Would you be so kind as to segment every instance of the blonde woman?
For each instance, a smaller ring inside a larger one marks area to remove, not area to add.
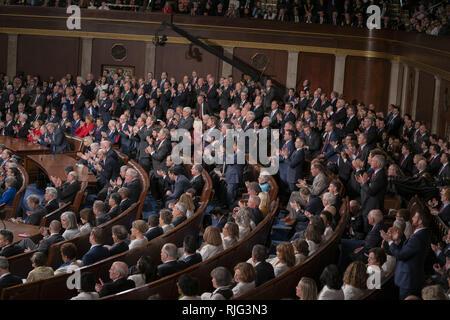
[[[246,262],[242,262],[237,264],[234,268],[235,273],[234,275],[234,279],[237,284],[232,290],[233,292],[233,297],[235,298],[255,288],[255,282],[256,274],[254,269],[252,265]]]
[[[296,293],[297,297],[301,300],[317,300],[318,293],[317,288],[316,282],[312,278],[306,277],[302,277],[299,282],[296,288]]]
[[[260,202],[259,209],[262,213],[264,217],[269,213],[269,208],[270,204],[269,193],[267,192],[260,192],[258,195],[259,199],[260,197]]]
[[[201,247],[199,252],[202,257],[202,262],[216,255],[224,250],[221,235],[218,228],[212,226],[208,226],[205,230],[203,237],[204,242]]]
[[[236,223],[232,222],[227,222],[224,227],[221,234],[223,243],[224,250],[228,249],[229,248],[239,241],[239,227]]]
[[[191,197],[187,194],[185,193],[181,195],[179,201],[178,199],[178,203],[183,203],[186,207],[186,218],[188,219],[193,215],[195,211],[195,206],[192,197]]]
[[[171,223],[173,217],[171,211],[167,209],[164,209],[160,211],[159,223],[165,234],[175,228],[174,227]]]
[[[295,257],[294,248],[290,242],[285,242],[278,245],[276,249],[276,258],[267,261],[273,265],[274,269],[275,277],[277,277],[287,271],[296,264]]]
[[[147,238],[145,236],[146,231],[147,233],[148,227],[147,223],[143,220],[137,220],[132,222],[131,235],[132,240],[129,245],[129,250],[131,250],[144,244],[148,242]]]

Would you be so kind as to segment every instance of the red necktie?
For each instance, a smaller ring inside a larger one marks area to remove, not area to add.
[[[321,151],[321,153],[323,153],[328,140],[329,135],[327,132],[323,147]]]
[[[401,167],[406,159],[406,156],[405,156],[401,163]]]
[[[199,118],[202,119],[202,105],[199,105]]]

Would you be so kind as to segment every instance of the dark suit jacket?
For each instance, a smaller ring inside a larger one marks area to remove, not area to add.
[[[109,256],[112,256],[129,250],[129,247],[127,243],[123,241],[116,243],[109,249]]]
[[[121,210],[119,205],[113,208],[111,208],[111,210],[107,213],[111,218],[112,219],[116,217],[121,214]]]
[[[20,284],[22,284],[22,279],[19,277],[12,274],[8,274],[6,275],[0,279],[0,295],[2,294],[2,290],[5,288],[13,286]]]
[[[92,264],[96,262],[107,258],[110,256],[109,249],[103,246],[104,245],[98,245],[100,246],[91,247],[91,248],[82,258],[83,264],[84,266]]]
[[[70,145],[66,138],[64,133],[62,129],[59,127],[57,128],[56,128],[52,136],[51,141],[51,148],[53,153],[58,154],[65,151],[70,151]]]
[[[373,209],[378,209],[383,210],[384,206],[384,199],[387,187],[387,179],[386,174],[383,169],[381,169],[370,179],[368,183],[361,185],[361,206],[366,209],[365,213],[366,213]]]
[[[172,189],[173,189],[171,194],[167,197],[167,200],[174,200],[178,199],[181,195],[187,191],[187,189],[191,188],[191,184],[189,180],[184,176],[182,175],[178,175],[174,184],[173,185]]]
[[[132,203],[133,203],[137,202],[142,191],[142,186],[140,181],[139,178],[136,178],[128,183],[124,183],[123,187],[126,187],[128,190],[129,198]]]
[[[447,226],[450,226],[450,205],[447,205],[438,215]]]
[[[390,251],[397,261],[396,263],[395,276],[394,280],[396,285],[401,288],[418,290],[422,287],[424,280],[424,265],[428,249],[430,246],[430,235],[428,229],[423,229],[416,232],[402,244],[397,245],[393,242],[390,246]]]
[[[38,247],[38,251],[39,251],[48,255],[50,246],[55,243],[57,243],[66,240],[59,234],[54,234],[46,238],[42,239]]]
[[[71,183],[65,182],[65,183],[60,186],[62,187],[57,188],[58,194],[58,199],[62,202],[66,203],[67,202],[73,202],[77,193],[80,189],[80,183],[76,181]]]
[[[162,264],[158,265],[157,270],[158,276],[161,278],[165,277],[172,274],[182,270],[186,268],[186,266],[185,262],[180,260],[180,261],[173,260]]]
[[[255,286],[257,287],[266,282],[274,278],[275,277],[274,273],[274,269],[272,265],[266,261],[262,261],[257,264],[254,268],[256,273]]]
[[[186,267],[186,268],[191,266],[202,262],[202,257],[200,253],[197,252],[192,255],[188,256],[181,260],[185,263]]]
[[[193,187],[196,191],[196,195],[201,195],[204,185],[204,181],[202,176],[200,173],[200,175],[192,179],[191,181],[192,189]]]
[[[117,280],[107,283],[105,283],[99,293],[99,297],[103,297],[111,295],[134,288],[135,286],[135,282],[126,278],[121,278]]]
[[[363,248],[364,253],[368,253],[369,250],[375,247],[379,247],[381,245],[382,239],[380,234],[380,230],[387,231],[387,226],[382,222],[380,222],[371,228],[370,232],[367,235],[364,241],[364,250]]]
[[[0,256],[8,257],[23,253],[24,251],[24,249],[18,245],[14,243],[13,244],[3,247],[1,251],[0,252]]]
[[[42,218],[48,213],[46,209],[40,205],[38,205],[31,213],[24,222],[27,224],[39,226]]]
[[[100,214],[96,216],[97,225],[100,225],[112,219],[111,218],[107,213],[100,213]]]
[[[169,155],[172,149],[171,147],[171,143],[169,139],[165,139],[157,146],[155,146],[153,155],[151,154],[153,169],[156,173],[157,170],[164,169],[167,156]]]
[[[356,116],[356,114],[349,122],[347,117],[346,121],[348,122],[345,122],[344,130],[346,134],[352,133],[353,134],[355,130],[357,130],[359,126],[358,120]]]
[[[155,238],[163,234],[164,233],[163,229],[159,226],[153,228],[151,228],[145,233],[145,237],[150,241]]]
[[[47,214],[52,212],[58,209],[59,209],[59,205],[57,199],[55,199],[49,202],[45,205],[45,208],[47,212]]]
[[[262,213],[259,209],[260,208],[254,208],[252,209],[253,213],[252,219],[256,226],[257,225],[264,219],[264,217]]]
[[[400,167],[403,173],[408,176],[411,176],[413,171],[414,166],[413,159],[413,155],[410,153],[405,159],[403,155],[401,159],[399,159],[398,164]]]
[[[125,198],[127,199],[122,200],[119,206],[120,207],[120,211],[123,212],[129,208],[133,203],[129,198]]]
[[[303,149],[296,150],[291,153],[290,157],[286,159],[287,161],[287,182],[290,183],[297,183],[298,179],[303,179],[303,172],[304,158],[305,154],[304,153],[304,149],[302,148]]]

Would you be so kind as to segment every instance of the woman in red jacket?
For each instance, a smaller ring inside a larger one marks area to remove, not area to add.
[[[91,116],[93,115],[88,114],[87,116],[86,114],[85,121],[80,121],[80,126],[76,129],[75,134],[77,136],[81,138],[83,138],[91,134],[91,132],[93,132],[95,126],[93,117]]]

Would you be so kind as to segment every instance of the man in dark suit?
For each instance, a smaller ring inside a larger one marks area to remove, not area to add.
[[[259,124],[261,124],[261,122],[264,116],[264,107],[262,104],[262,99],[259,95],[255,97],[255,100],[253,104],[252,111],[254,112],[255,116],[255,121]]]
[[[122,199],[121,198],[120,194],[116,192],[115,192],[110,195],[108,203],[110,209],[107,214],[109,215],[111,219],[112,219],[120,215],[121,214],[120,203]]]
[[[15,120],[14,122],[14,117],[12,113],[7,113],[6,115],[6,119],[4,123],[3,132],[2,130],[2,135],[7,136],[13,137],[14,135],[14,127],[16,124]]]
[[[100,101],[96,102],[94,99],[93,103],[98,109],[98,113],[99,117],[103,119],[104,123],[108,123],[111,119],[111,115],[110,110],[112,105],[112,101],[108,98],[107,94],[108,93],[104,90],[103,89],[100,95]]]
[[[146,237],[148,241],[150,241],[164,233],[163,229],[159,226],[159,219],[158,215],[154,214],[153,214],[149,216],[148,221],[149,228],[147,232],[145,233],[145,237]]]
[[[182,270],[186,268],[187,264],[183,261],[177,261],[177,248],[174,244],[170,243],[165,243],[161,250],[161,258],[162,264],[158,265],[157,269],[157,273],[160,278],[163,278],[167,276]]]
[[[221,233],[223,229],[228,220],[229,215],[225,213],[222,209],[218,208],[216,208],[210,211],[211,218],[212,217],[218,223],[215,225],[219,230]]]
[[[395,228],[389,233],[381,232],[381,237],[389,244],[389,248],[392,254],[396,259],[396,265],[394,282],[400,289],[399,297],[401,301],[410,295],[420,296],[420,291],[424,283],[425,278],[425,274],[424,270],[425,260],[431,244],[430,236],[428,228],[430,221],[427,214],[418,210],[414,214],[412,218],[412,227],[414,231],[410,238],[401,243],[401,234],[399,230]]]
[[[79,115],[82,115],[85,104],[86,99],[84,95],[82,94],[82,90],[81,86],[78,86],[75,91],[76,93],[75,97],[74,98],[74,103],[72,107],[72,111],[74,112],[77,111]]]
[[[148,105],[146,97],[144,95],[144,90],[143,88],[139,88],[137,92],[137,96],[134,100],[130,100],[130,103],[131,107],[134,107],[134,114],[136,117],[140,117],[140,116],[146,109]],[[133,111],[132,114],[133,116]]]
[[[193,165],[191,171],[192,177],[190,181],[192,186],[195,190],[197,196],[200,196],[202,192],[205,183],[202,174],[203,168],[201,164],[195,164],[197,165]]]
[[[80,185],[78,181],[78,176],[75,171],[72,171],[67,174],[67,180],[63,185],[60,178],[50,177],[51,180],[57,189],[59,201],[64,203],[69,202],[73,202],[75,198],[77,193],[80,189]]]
[[[184,107],[182,113],[183,113],[178,125],[178,129],[184,129],[190,131],[193,129],[194,119],[191,114],[192,112],[191,108],[189,107]]]
[[[103,245],[103,230],[95,226],[90,233],[89,241],[91,245],[91,247],[87,253],[82,257],[83,265],[86,266],[109,257],[109,249]]]
[[[242,180],[244,165],[238,163],[237,150],[237,145],[234,146],[235,153],[233,157],[224,157],[224,169],[222,173],[222,177],[224,175],[225,180],[227,188],[227,201],[230,211],[233,207],[233,205],[237,196],[237,190]]]
[[[389,136],[399,136],[399,134],[400,128],[402,124],[402,119],[399,113],[400,111],[398,106],[393,106],[392,115],[387,124],[387,131]]]
[[[317,130],[312,128],[308,126],[305,126],[304,129],[305,136],[304,137],[305,139],[307,152],[311,158],[314,158],[320,153],[321,149],[321,145],[322,143],[320,134]]]
[[[439,172],[440,167],[441,169],[440,154],[440,147],[436,144],[431,144],[429,149],[430,153],[430,157],[428,159],[428,169],[429,173],[433,176],[436,176]]]
[[[349,262],[352,261],[361,260],[367,262],[367,257],[364,255],[368,253],[369,250],[375,247],[380,247],[382,240],[380,233],[381,230],[387,231],[387,228],[383,222],[383,215],[381,211],[377,209],[369,211],[368,218],[369,224],[373,227],[367,234],[364,240],[348,239],[342,239],[340,248],[341,252],[339,262],[339,267],[342,272],[345,270]]]
[[[202,262],[202,257],[200,253],[196,251],[197,249],[197,242],[194,236],[192,235],[186,235],[184,238],[183,242],[183,246],[184,256],[180,261],[184,262],[186,266],[186,268],[199,263]]]
[[[172,167],[173,168],[169,168],[168,173],[169,178],[174,182],[170,191],[167,191],[166,196],[166,205],[167,207],[169,203],[175,202],[181,195],[187,191],[187,189],[191,188],[191,184],[189,180],[183,175],[180,174],[176,169]]]
[[[401,152],[402,152],[402,156],[399,160],[398,164],[403,173],[408,176],[412,176],[413,169],[414,165],[413,160],[412,147],[409,143],[405,143],[402,147]]]
[[[106,213],[105,208],[105,203],[100,200],[95,200],[93,206],[93,212],[96,217],[96,219],[97,225],[101,225],[111,220],[111,217]]]
[[[252,221],[257,225],[265,218],[259,208],[260,202],[260,198],[256,195],[250,195],[248,201],[247,206],[249,207],[253,214],[252,217]]]
[[[357,130],[359,126],[359,123],[356,114],[356,108],[353,106],[349,106],[346,112],[347,116],[346,120],[344,124],[344,130],[346,134],[353,134],[355,130]]]
[[[17,138],[26,139],[27,136],[29,132],[28,132],[30,128],[30,124],[28,122],[28,116],[25,114],[20,114],[19,117],[18,121],[14,127],[13,126],[15,137]]]
[[[271,104],[271,109],[268,114],[270,119],[270,127],[274,129],[278,129],[281,128],[283,115],[283,112],[279,110],[277,101],[275,99]]]
[[[264,109],[265,111],[269,111],[271,107],[272,102],[275,98],[276,96],[275,87],[272,86],[272,82],[269,78],[266,82],[266,86],[264,90],[263,88],[263,103]]]
[[[24,252],[24,248],[14,243],[13,242],[14,237],[12,232],[8,230],[4,229],[0,231],[0,245],[1,249],[0,252],[0,256],[8,257],[23,253]]]
[[[96,126],[94,130],[93,139],[94,137],[94,142],[100,143],[103,137],[102,132],[107,132],[108,128],[105,126],[104,121],[100,116],[96,121]]]
[[[155,172],[159,170],[164,169],[165,163],[167,157],[172,151],[170,139],[170,134],[168,129],[164,128],[159,131],[157,141],[154,146],[151,146],[146,149],[146,152],[150,155],[152,162],[153,169]]]
[[[137,202],[139,198],[142,191],[142,186],[141,182],[139,178],[139,174],[135,169],[131,168],[128,168],[125,174],[125,182],[122,186],[128,189],[128,194],[131,201],[133,203]]]
[[[153,116],[158,120],[164,121],[165,119],[164,111],[163,109],[158,103],[156,99],[151,99],[149,102],[149,112],[151,116]]]
[[[371,168],[373,173],[370,178],[365,172],[361,175],[355,177],[356,181],[360,184],[361,190],[361,205],[364,209],[363,213],[365,217],[367,217],[368,212],[373,209],[384,210],[384,199],[387,187],[387,177],[385,172],[383,168],[385,163],[384,156],[380,155],[376,155],[371,158]],[[365,223],[366,231],[369,231],[369,227],[366,218]]]
[[[44,198],[44,199],[41,204],[43,205],[47,212],[47,213],[51,213],[59,208],[58,198],[57,200],[58,195],[57,190],[53,187],[47,187],[45,191]]]
[[[95,286],[96,291],[99,293],[99,297],[103,297],[115,294],[135,287],[135,281],[127,279],[128,273],[128,266],[125,262],[119,261],[115,261],[111,266],[109,270],[109,276],[112,282],[105,283],[101,282]]]
[[[112,233],[113,245],[111,246],[106,246],[109,250],[109,256],[113,256],[129,250],[128,244],[124,241],[128,238],[128,232],[124,225],[114,225],[112,228]]]
[[[9,268],[9,263],[7,258],[3,256],[0,256],[0,295],[2,294],[2,290],[5,288],[13,286],[20,284],[22,284],[22,280],[21,278],[10,273]]]
[[[355,157],[356,155],[356,159],[360,159],[364,164],[365,167],[367,165],[367,161],[369,156],[370,148],[367,142],[367,135],[366,133],[362,133],[358,135],[358,141],[359,147],[356,152]]]
[[[256,244],[252,250],[252,262],[253,260],[256,275],[255,282],[255,287],[259,286],[275,277],[274,273],[274,269],[272,265],[266,261],[267,254],[266,249],[262,244]]]
[[[378,139],[378,134],[376,126],[375,126],[372,118],[366,117],[363,121],[364,132],[362,133],[366,133],[367,137],[367,144],[368,144],[371,149],[375,146],[376,142]]]
[[[443,152],[441,155],[440,160],[442,165],[438,172],[437,176],[437,180],[439,185],[444,186],[450,185],[450,165],[449,161],[450,159],[450,155],[447,153]]]
[[[41,205],[39,203],[40,201],[38,196],[32,194],[32,195],[28,196],[27,200],[27,204],[30,209],[30,211],[26,211],[25,214],[27,216],[25,220],[23,221],[27,224],[32,225],[39,226],[42,218],[48,213],[46,209]]]
[[[345,101],[342,99],[338,99],[336,102],[336,112],[332,115],[332,119],[336,125],[344,125],[346,122],[347,115],[345,107]]]
[[[296,185],[298,183],[298,179],[303,179],[303,169],[305,157],[304,150],[305,142],[305,138],[297,137],[295,141],[295,150],[291,154],[289,158],[285,158],[285,161],[287,161],[287,180],[289,187],[290,192],[296,191],[298,189]],[[286,156],[288,151],[285,151]]]
[[[43,124],[47,118],[47,116],[43,111],[43,107],[39,105],[38,105],[35,110],[31,115],[29,119],[31,124],[32,123],[35,121],[39,121],[38,120],[42,121]]]
[[[52,123],[48,123],[47,126],[50,137],[48,138],[47,142],[50,143],[50,147],[53,154],[57,154],[61,153],[65,151],[70,151],[70,145],[66,138],[64,133],[61,127],[57,124]]]
[[[65,240],[60,233],[61,229],[61,224],[59,220],[53,220],[50,224],[48,229],[41,229],[41,233],[44,237],[39,244],[35,244],[31,239],[27,238],[19,242],[19,246],[20,246],[27,251],[33,250],[37,249],[38,251],[48,255],[50,247],[54,244]]]

